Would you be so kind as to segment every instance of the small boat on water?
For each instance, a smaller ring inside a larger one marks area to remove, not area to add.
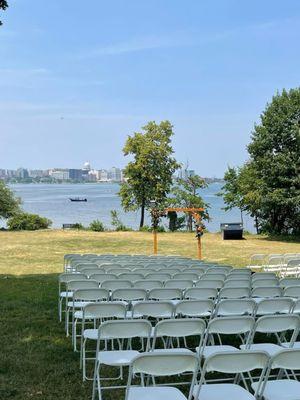
[[[87,198],[73,197],[75,198],[69,198],[70,201],[75,202],[87,202]]]

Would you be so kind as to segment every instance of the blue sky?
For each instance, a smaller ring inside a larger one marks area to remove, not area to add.
[[[173,142],[177,158],[183,162],[189,159],[189,166],[204,176],[222,176],[227,165],[239,165],[247,159],[246,147],[254,124],[266,104],[277,90],[299,86],[300,64],[300,0],[254,0],[250,1],[224,0],[207,1],[195,0],[112,0],[108,1],[92,0],[88,2],[65,0],[9,0],[10,8],[0,16],[4,23],[0,30],[0,168],[15,168],[22,166],[30,168],[79,167],[88,159],[95,168],[126,165],[121,150],[128,134],[138,130],[149,120],[169,119],[174,125],[175,136]]]

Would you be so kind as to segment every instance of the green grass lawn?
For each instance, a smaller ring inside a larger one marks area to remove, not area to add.
[[[1,342],[0,365],[0,399],[30,400],[28,399],[63,400],[79,399],[83,400],[91,398],[91,382],[82,383],[79,367],[79,354],[72,351],[70,339],[66,338],[63,325],[58,323],[57,314],[57,273],[62,271],[62,258],[65,253],[74,252],[116,253],[131,253],[150,254],[152,249],[152,235],[148,233],[129,232],[125,233],[101,233],[53,230],[37,232],[0,232],[0,282],[1,304],[0,331]],[[272,240],[265,237],[246,236],[244,241],[222,241],[219,234],[206,234],[203,239],[203,254],[205,259],[241,266],[246,265],[251,254],[259,252],[268,253],[300,252],[300,243]],[[175,254],[194,257],[196,253],[196,241],[193,234],[184,233],[166,234],[159,235],[159,250],[161,254]],[[122,392],[105,392],[107,399],[122,400]]]

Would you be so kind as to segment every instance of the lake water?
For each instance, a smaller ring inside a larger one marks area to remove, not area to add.
[[[111,228],[111,221],[110,210],[117,210],[123,223],[137,230],[139,224],[140,212],[135,212],[125,213],[122,209],[118,195],[119,185],[115,183],[102,183],[100,184],[15,184],[10,186],[16,195],[22,199],[22,207],[25,211],[38,214],[47,217],[53,221],[52,227],[57,228],[61,228],[63,223],[74,223],[79,222],[86,226],[93,220],[98,219],[102,221],[106,227]],[[214,232],[219,231],[221,222],[240,222],[240,211],[236,209],[226,212],[222,209],[224,206],[222,199],[215,194],[220,191],[222,184],[218,183],[213,183],[206,188],[199,191],[205,202],[209,203],[211,208],[209,212],[212,220],[206,225],[209,231]],[[250,232],[254,232],[253,222],[250,217],[244,216],[244,228]],[[70,202],[69,197],[82,197],[87,198],[87,202]],[[163,224],[167,225],[167,219],[163,218]],[[150,224],[149,216],[147,216],[146,223]]]

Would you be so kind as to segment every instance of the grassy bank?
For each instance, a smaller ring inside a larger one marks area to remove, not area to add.
[[[45,274],[62,272],[62,258],[65,253],[83,252],[98,253],[120,253],[151,254],[152,248],[152,234],[139,232],[110,232],[98,233],[86,231],[72,231],[51,230],[47,231],[27,232],[0,232],[0,274]],[[300,252],[300,243],[273,239],[251,235],[246,235],[244,240],[238,241],[223,241],[220,234],[207,233],[202,239],[203,247],[203,257],[207,260],[231,264],[235,266],[245,266],[249,261],[250,255],[254,253],[283,253]],[[193,233],[160,233],[159,238],[159,254],[173,254],[196,257],[196,240]]]
[[[1,352],[0,357],[0,398],[4,400],[29,400],[33,399],[50,400],[87,400],[91,398],[91,382],[82,383],[79,367],[79,354],[72,351],[70,340],[65,337],[63,326],[57,322],[57,273],[61,271],[63,254],[71,252],[120,253],[137,253],[150,254],[152,247],[152,235],[148,233],[129,232],[125,233],[101,233],[51,230],[38,232],[0,232],[0,275],[1,310],[0,327]],[[228,263],[238,266],[247,264],[250,254],[258,252],[271,253],[300,252],[300,244],[281,240],[271,240],[263,237],[247,236],[243,241],[222,241],[219,234],[206,234],[203,239],[203,254],[205,259]],[[174,234],[159,234],[159,249],[161,254],[178,254],[194,257],[196,252],[196,241],[193,234],[178,233]],[[105,399],[123,400],[123,391],[106,392]]]

